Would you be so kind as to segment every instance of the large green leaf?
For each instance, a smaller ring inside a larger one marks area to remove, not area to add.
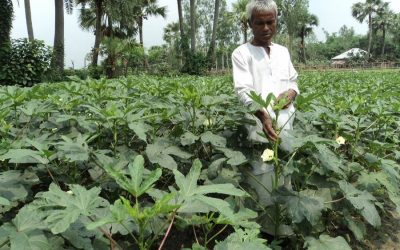
[[[70,138],[66,136],[62,136],[60,137],[64,140],[61,142],[57,143],[58,152],[59,158],[64,158],[68,161],[70,162],[83,161],[87,161],[89,158],[90,149],[86,141],[89,137],[89,135],[84,135],[78,134],[78,135],[75,141]]]
[[[361,214],[365,220],[373,226],[377,227],[381,225],[381,219],[376,208],[374,202],[377,200],[369,192],[365,191],[361,191],[357,189],[350,184],[343,180],[338,182],[338,183],[346,198]]]
[[[45,219],[43,220],[48,226],[53,234],[61,233],[67,230],[71,224],[75,222],[81,215],[88,216],[95,215],[96,209],[100,207],[104,206],[104,200],[99,196],[101,189],[99,188],[93,188],[88,190],[79,185],[70,185],[70,193],[64,192],[56,185],[52,183],[49,188],[49,191],[40,194],[36,200],[32,203],[32,207],[36,210],[42,212]]]
[[[343,177],[345,177],[345,175],[342,169],[343,163],[338,157],[338,156],[331,151],[326,145],[320,144],[315,144],[316,148],[317,148],[318,152],[316,155],[317,159],[321,162],[324,167]]]
[[[236,188],[231,184],[215,184],[199,186],[197,182],[200,176],[202,166],[200,161],[196,158],[187,176],[185,176],[176,169],[172,170],[175,176],[175,182],[179,189],[178,194],[178,204],[182,204],[178,211],[188,213],[218,211],[229,217],[233,214],[233,210],[230,206],[229,203],[221,199],[204,196],[207,194],[213,193],[230,195],[243,196],[247,194],[241,190]]]
[[[284,204],[287,210],[294,223],[299,223],[306,219],[312,224],[310,225],[316,225],[321,217],[324,207],[323,200],[320,198],[307,196],[307,193],[299,193],[285,189],[286,188],[282,187],[273,192],[272,195],[273,199],[274,199],[281,204]]]
[[[214,134],[210,131],[207,131],[200,136],[202,141],[205,143],[209,143],[216,147],[220,147],[222,148],[226,147],[226,140],[224,137]]]
[[[333,238],[327,235],[321,235],[318,240],[312,237],[308,237],[305,239],[305,243],[304,247],[307,247],[308,250],[351,250],[351,248],[343,237],[339,236],[335,238]]]
[[[199,138],[199,137],[190,132],[185,132],[180,138],[181,144],[184,146],[186,146],[194,144]]]
[[[137,135],[140,140],[147,142],[147,137],[146,133],[152,129],[153,128],[149,125],[143,122],[133,122],[128,124],[129,128]]]
[[[155,164],[159,164],[161,167],[171,169],[175,169],[177,168],[177,164],[173,157],[170,155],[173,155],[183,159],[189,159],[192,155],[182,150],[175,146],[171,146],[168,144],[161,142],[157,142],[159,143],[152,144],[148,144],[146,148],[146,154],[150,161]]]
[[[0,156],[0,160],[4,160],[3,161],[8,159],[10,163],[36,163],[47,164],[50,162],[49,161],[42,152],[29,149],[10,149],[7,153]]]
[[[238,151],[235,151],[228,148],[217,148],[217,150],[218,150],[224,153],[224,154],[228,159],[227,164],[231,165],[232,166],[237,166],[241,165],[247,161],[246,157],[245,156],[242,152]]]
[[[218,242],[214,249],[215,250],[241,250],[245,249],[258,250],[271,250],[271,248],[267,247],[264,239],[259,238],[259,231],[256,229],[249,229],[243,230],[238,228],[235,232],[230,235],[222,242]]]
[[[133,162],[128,165],[129,172],[130,178],[129,178],[123,173],[117,169],[116,169],[111,165],[105,165],[104,169],[112,178],[116,180],[117,184],[122,188],[126,190],[136,197],[140,196],[149,190],[160,177],[162,173],[161,169],[157,169],[144,178],[143,174],[144,170],[144,160],[143,156],[139,155],[135,157]]]
[[[39,183],[39,179],[35,173],[27,171],[23,172],[15,170],[11,170],[9,171],[0,172],[0,197],[4,198],[11,202],[24,200],[28,195],[31,186]]]

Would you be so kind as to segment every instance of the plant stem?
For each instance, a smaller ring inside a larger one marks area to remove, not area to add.
[[[166,233],[164,236],[164,237],[158,249],[159,250],[161,250],[170,232],[175,218],[176,212],[178,210],[174,210],[173,215],[172,213],[172,218]]]
[[[210,241],[211,241],[220,234],[226,229],[228,225],[226,225],[214,235],[206,242],[206,244],[207,246]]]

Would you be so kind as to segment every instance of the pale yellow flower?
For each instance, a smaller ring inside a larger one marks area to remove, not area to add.
[[[274,160],[274,151],[270,149],[265,149],[262,155],[261,156],[261,157],[264,162],[271,161],[273,158]]]
[[[65,193],[72,195],[74,193],[70,190]]]
[[[342,136],[340,136],[336,138],[336,142],[340,145],[344,145],[346,141]]]
[[[209,127],[213,125],[213,120],[211,119],[205,119],[203,123],[203,124],[205,127]]]

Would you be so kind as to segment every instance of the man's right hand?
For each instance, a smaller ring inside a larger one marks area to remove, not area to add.
[[[267,137],[268,138],[271,140],[275,142],[278,138],[278,136],[275,131],[273,127],[273,123],[271,118],[268,113],[264,110],[260,110],[255,113],[255,114],[261,122],[263,131]]]

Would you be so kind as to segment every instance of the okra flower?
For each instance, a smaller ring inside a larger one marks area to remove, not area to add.
[[[208,119],[208,118],[204,120],[203,124],[205,127],[209,127],[213,125],[213,123],[212,119]]]
[[[270,149],[265,149],[262,155],[261,156],[262,160],[265,162],[270,161],[274,159],[274,151]]]
[[[342,136],[340,136],[336,138],[336,142],[340,145],[344,145],[346,141],[345,140]]]

